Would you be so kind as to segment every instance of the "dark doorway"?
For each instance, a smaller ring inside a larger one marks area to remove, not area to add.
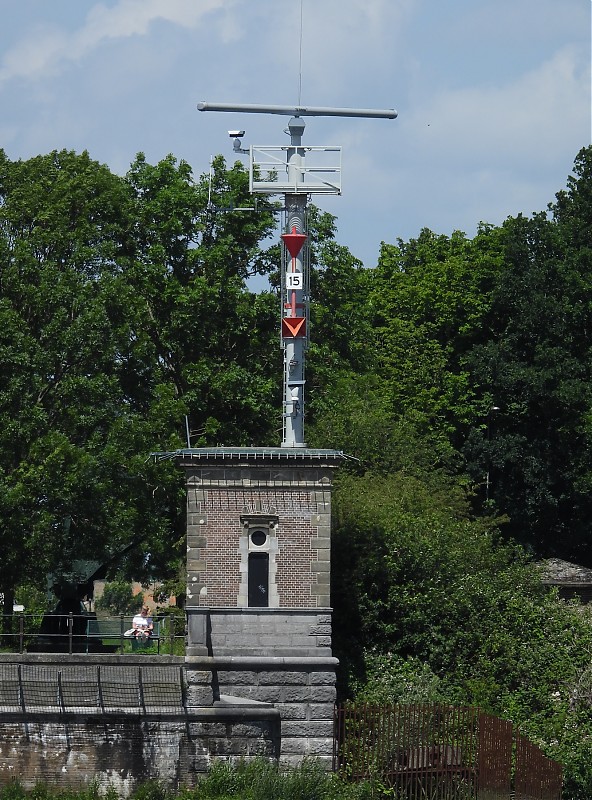
[[[248,559],[248,603],[249,607],[269,607],[269,555],[266,553],[250,553]]]

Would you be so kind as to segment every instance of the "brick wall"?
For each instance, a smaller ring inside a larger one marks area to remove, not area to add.
[[[271,605],[284,607],[323,608],[330,606],[330,497],[332,469],[310,467],[271,469],[265,464],[260,466],[226,467],[207,464],[203,466],[187,465],[187,572],[188,606],[205,606],[212,607],[246,605],[245,591],[241,589],[247,568],[244,545],[240,538],[245,536],[245,517],[249,518],[251,524],[267,527],[275,538],[275,547],[271,555],[273,588]]]

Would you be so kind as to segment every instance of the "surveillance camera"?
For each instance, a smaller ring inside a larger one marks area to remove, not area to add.
[[[243,130],[231,130],[227,132],[231,138],[239,137],[243,137],[245,135],[245,131]]]

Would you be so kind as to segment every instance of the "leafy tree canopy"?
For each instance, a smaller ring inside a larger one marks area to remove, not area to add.
[[[135,541],[142,544],[126,555],[127,571],[139,579],[157,570],[163,578],[177,575],[176,559],[184,555],[181,480],[170,463],[154,463],[149,453],[182,447],[187,415],[193,443],[267,443],[273,432],[280,358],[270,332],[275,329],[276,310],[273,295],[252,296],[244,282],[249,274],[270,267],[259,244],[275,225],[272,206],[261,202],[258,213],[228,214],[219,209],[247,204],[249,178],[240,164],[228,169],[221,158],[214,161],[211,174],[194,181],[189,166],[170,156],[152,167],[140,153],[126,176],[120,178],[85,154],[62,151],[14,163],[0,152],[0,353],[4,367],[0,379],[0,553],[4,596],[10,609],[15,585],[24,581],[43,582],[45,572],[75,556],[105,559]]]

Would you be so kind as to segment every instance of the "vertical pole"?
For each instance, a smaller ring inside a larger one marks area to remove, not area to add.
[[[284,418],[282,447],[307,447],[304,438],[304,369],[307,334],[282,337],[284,356]],[[301,250],[292,256],[290,267],[286,264],[285,268],[292,273],[300,273],[303,279],[300,288],[292,288],[288,286],[286,273],[282,277],[282,317],[308,317],[308,298],[307,293],[308,277],[305,273],[307,265]],[[287,155],[288,180],[296,189],[298,184],[304,181],[303,169],[305,156],[302,140],[305,124],[301,118],[293,117],[288,124],[291,140]],[[295,193],[285,194],[286,222],[286,233],[305,234],[306,202],[306,195]]]
[[[22,712],[26,714],[25,695],[22,677],[22,668],[21,664],[17,664],[17,668],[18,684],[19,700]],[[28,739],[28,733],[27,736]]]
[[[61,670],[58,670],[57,675],[57,684],[58,700],[58,704],[62,712],[65,710],[65,703],[63,691],[62,680],[62,674]]]
[[[97,665],[97,696],[98,706],[104,713],[104,704],[102,686],[101,668],[100,665]]]
[[[146,711],[143,681],[142,668],[138,666],[138,688],[139,692],[138,696],[138,700],[140,708],[145,712]]]

